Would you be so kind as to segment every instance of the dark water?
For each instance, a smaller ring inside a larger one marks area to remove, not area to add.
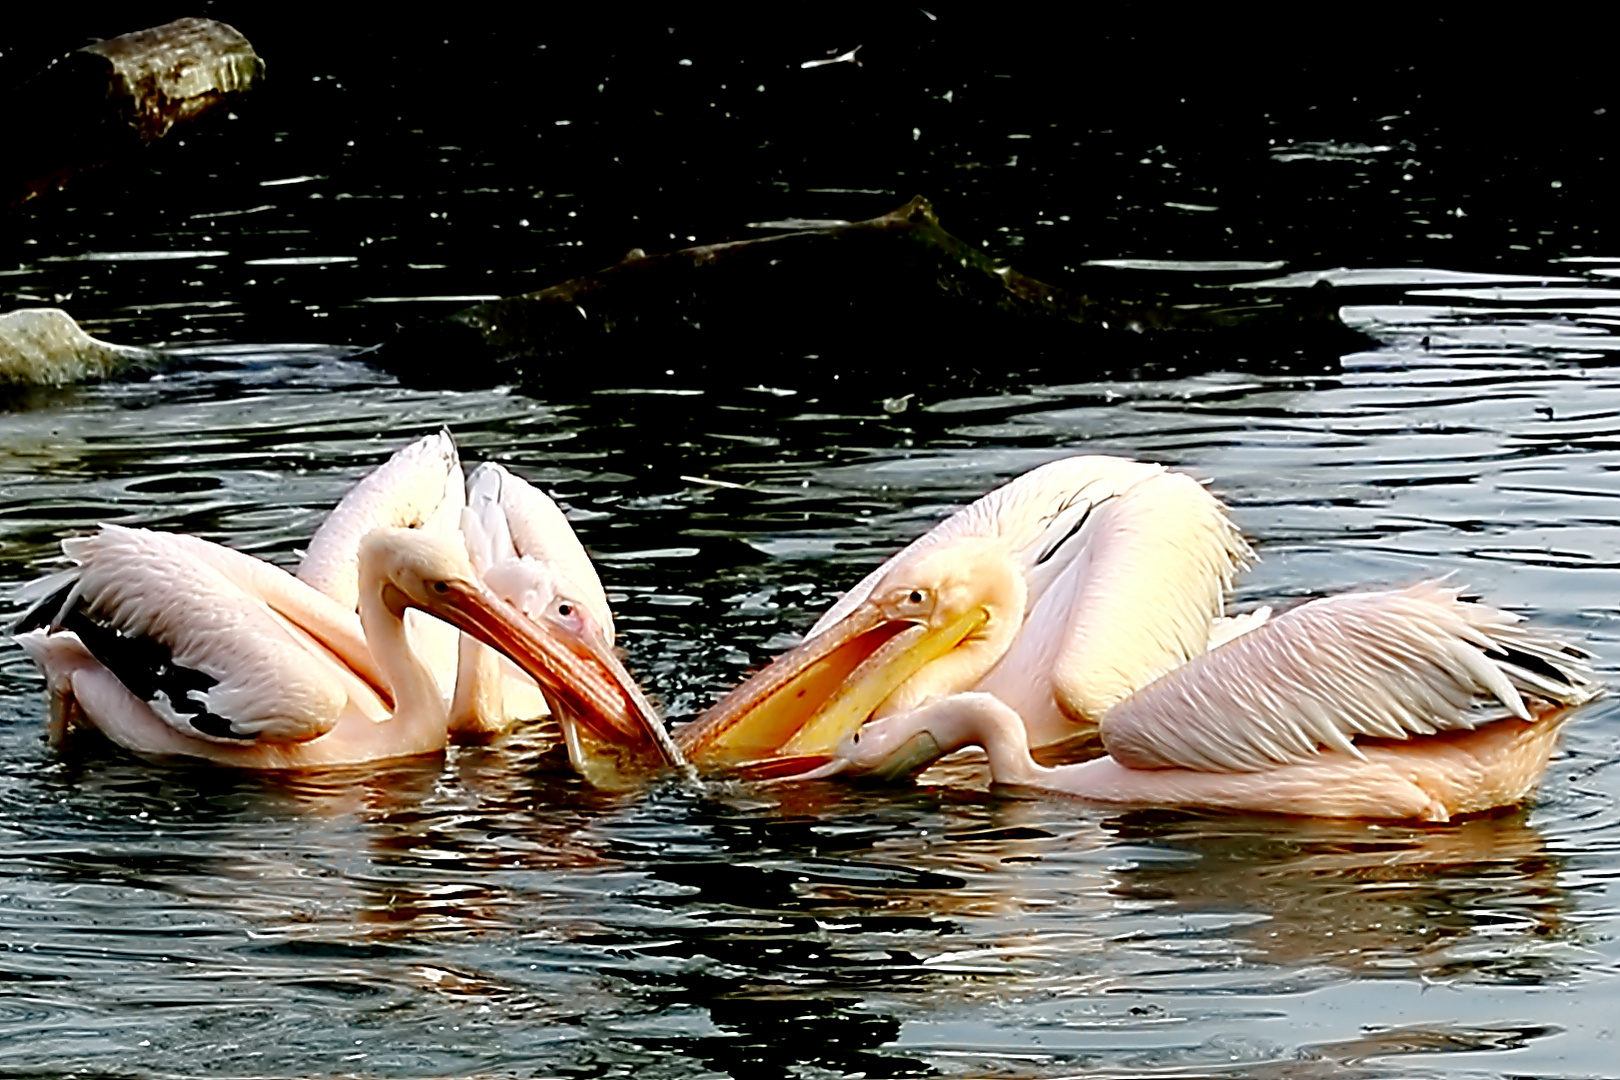
[[[273,82],[233,120],[0,222],[0,305],[56,298],[112,340],[177,346],[183,362],[151,378],[13,396],[0,420],[0,576],[7,590],[51,567],[58,537],[109,520],[193,532],[287,564],[349,483],[408,439],[449,423],[469,460],[502,460],[562,499],[611,588],[629,663],[676,716],[690,715],[805,628],[842,587],[950,509],[1030,466],[1076,450],[1163,460],[1212,481],[1264,558],[1242,585],[1242,605],[1448,574],[1589,646],[1604,679],[1620,670],[1620,379],[1614,366],[1620,250],[1608,212],[1610,98],[1567,38],[1555,57],[1526,40],[1517,70],[1544,95],[1480,81],[1477,32],[1423,21],[1400,50],[1370,49],[1356,30],[1277,53],[1223,23],[1148,32],[1112,16],[1079,42],[905,17],[880,27],[835,13],[816,26],[620,28],[534,21],[373,35],[371,59],[345,67],[336,44],[257,10],[216,7],[269,57]],[[9,645],[0,655],[0,1066],[8,1074],[480,1076],[1586,1076],[1613,1071],[1620,922],[1620,710],[1605,700],[1576,718],[1536,800],[1521,812],[1431,829],[1101,808],[990,792],[968,765],[919,790],[682,788],[611,798],[545,772],[537,736],[424,761],[294,779],[155,769],[86,742],[59,756],[43,745],[39,678]],[[624,253],[744,233],[746,221],[878,214],[921,191],[937,200],[947,227],[1038,275],[1149,292],[1331,277],[1369,343],[1323,372],[1283,373],[1263,361],[1094,382],[1088,359],[951,356],[900,400],[835,381],[784,384],[776,359],[728,385],[593,388],[586,356],[533,392],[411,390],[342,356],[413,318],[597,268]],[[863,68],[797,64],[865,41]]]

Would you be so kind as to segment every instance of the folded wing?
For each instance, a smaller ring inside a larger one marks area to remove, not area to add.
[[[1456,589],[1427,582],[1404,589],[1341,595],[1307,603],[1239,636],[1147,686],[1106,713],[1100,722],[1103,745],[1118,763],[1136,769],[1181,768],[1213,772],[1249,772],[1306,762],[1332,749],[1361,758],[1356,739],[1404,739],[1449,730],[1472,729],[1510,716],[1529,721],[1535,705],[1574,706],[1598,694],[1583,653],[1524,625],[1517,616],[1483,604],[1462,601]]]
[[[308,740],[331,730],[355,696],[375,710],[386,695],[367,676],[339,660],[342,652],[354,648],[370,664],[357,617],[271,565],[194,538],[107,525],[94,535],[64,542],[64,549],[78,566],[61,579],[65,584],[20,622],[18,631],[48,627],[74,634],[88,652],[166,724],[185,735],[229,743]]]

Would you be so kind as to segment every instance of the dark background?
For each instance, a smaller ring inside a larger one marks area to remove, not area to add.
[[[1615,93],[1605,42],[1587,26],[1548,20],[1510,27],[1448,14],[1335,11],[1316,19],[1090,8],[1073,18],[957,16],[827,5],[652,24],[606,9],[598,16],[530,9],[418,20],[257,3],[135,4],[8,13],[0,60],[16,133],[50,112],[24,81],[53,57],[89,41],[196,13],[236,25],[267,61],[267,81],[227,120],[208,122],[0,220],[0,269],[26,268],[43,255],[156,246],[226,248],[238,259],[341,253],[356,261],[313,272],[218,272],[197,285],[166,278],[184,269],[158,263],[75,288],[81,320],[192,289],[235,303],[204,330],[146,311],[150,336],[369,343],[447,305],[373,305],[374,296],[504,295],[536,288],[614,262],[633,246],[651,251],[754,234],[746,223],[788,217],[869,218],[922,193],[935,201],[946,228],[1039,278],[1093,289],[1112,272],[1081,266],[1092,259],[1283,261],[1290,270],[1365,265],[1539,272],[1553,259],[1598,251],[1613,228]],[[799,66],[859,44],[861,65]],[[0,280],[0,307],[17,302],[5,292],[52,290],[16,277]],[[284,187],[263,182],[308,175],[318,179]]]

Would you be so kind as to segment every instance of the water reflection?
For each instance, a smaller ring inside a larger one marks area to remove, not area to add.
[[[953,917],[1034,920],[1027,931],[998,939],[984,956],[1046,967],[1061,950],[1040,920],[1050,916],[1072,938],[1074,920],[1089,921],[1108,947],[1192,963],[1214,942],[1222,942],[1221,960],[1268,966],[1285,978],[1305,968],[1333,968],[1342,976],[1537,982],[1563,973],[1545,945],[1570,939],[1573,902],[1558,883],[1565,865],[1521,812],[1470,820],[1442,830],[1259,817],[1142,812],[1113,817],[1070,800],[981,796],[954,786],[900,796],[875,812],[876,793],[795,794],[769,803],[754,795],[742,803],[747,828],[714,828],[724,859],[661,865],[654,872],[698,890],[682,906],[707,903],[747,912],[802,910],[817,920],[848,923],[840,932],[862,933],[877,895],[885,917],[924,917],[930,935],[951,937]],[[942,961],[925,949],[912,960],[929,968]],[[1172,927],[1161,935],[1126,929],[1133,925]]]
[[[544,1022],[577,1031],[563,1060],[676,1061],[784,1076],[804,1067],[914,1075],[949,1059],[950,1040],[916,1047],[914,1031],[967,1015],[987,1001],[1161,1001],[1060,1021],[1067,1042],[1042,1058],[1051,1067],[1120,1059],[1095,1040],[1230,1023],[1223,1010],[1174,1004],[1181,987],[1281,996],[1361,978],[1541,984],[1573,971],[1549,951],[1569,937],[1571,900],[1557,885],[1562,863],[1521,815],[1428,830],[1202,815],[1102,815],[1064,800],[991,798],[958,786],[907,794],[838,788],[663,790],[633,806],[499,762],[491,750],[371,773],[271,779],[157,771],[112,758],[72,760],[52,778],[56,797],[92,813],[66,830],[57,850],[10,847],[7,859],[50,864],[88,921],[77,931],[53,919],[56,943],[14,974],[68,982],[88,962],[127,994],[164,984],[171,964],[198,965],[207,982],[164,991],[170,1016],[263,1000],[291,1022],[313,1001],[344,1002],[367,1013],[440,1000],[446,1018],[499,1014],[501,1024]],[[1301,1050],[1330,1061],[1506,1045],[1499,1029],[1415,1029]],[[1185,1066],[1208,1065],[1233,1045],[1195,1040],[1172,1055]],[[128,909],[131,889],[169,898],[135,905],[133,920],[108,919],[114,890]],[[615,1020],[612,1034],[581,1015],[579,1001]],[[506,1033],[503,1054],[526,1054]],[[59,1006],[28,991],[49,1016]]]
[[[1120,874],[1112,894],[1161,912],[1172,908],[1179,917],[1230,917],[1232,924],[1215,932],[1234,946],[1244,963],[1261,963],[1288,970],[1324,964],[1352,976],[1538,982],[1565,974],[1545,945],[1571,936],[1573,900],[1558,886],[1563,864],[1521,812],[1466,821],[1445,830],[1230,818],[1157,821],[1147,814],[1110,823],[1119,842],[1150,843],[1161,856],[1179,854],[1185,859],[1160,858]],[[1183,933],[1143,939],[1145,945],[1175,955],[1188,943]]]
[[[1371,980],[1537,985],[1570,976],[1567,960],[1553,954],[1572,939],[1571,900],[1557,883],[1562,863],[1521,815],[1475,820],[1447,830],[1383,829],[1273,819],[1154,814],[1105,817],[1061,800],[992,798],[952,788],[906,794],[720,789],[690,803],[675,795],[659,852],[618,848],[629,869],[667,887],[642,891],[642,902],[663,914],[581,933],[574,943],[602,950],[597,963],[667,1015],[705,1014],[709,1034],[635,1040],[644,1049],[688,1055],[716,1068],[790,1076],[800,1067],[908,1075],[936,1068],[961,1044],[914,1034],[951,1028],[989,1002],[1030,1002],[1048,1067],[1123,1060],[1105,1047],[1128,1035],[1159,1039],[1166,1023],[1193,1032],[1232,1022],[1210,999],[1183,998],[1190,987],[1273,999]],[[1257,1061],[1300,1053],[1330,1061],[1500,1046],[1530,1031],[1415,1029],[1330,1045],[1244,1050]],[[1216,1038],[1135,1065],[1211,1065],[1232,1047]]]

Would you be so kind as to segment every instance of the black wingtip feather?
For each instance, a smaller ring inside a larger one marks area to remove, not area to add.
[[[1071,528],[1059,539],[1054,542],[1035,560],[1034,565],[1039,566],[1049,561],[1066,543],[1080,532],[1093,512],[1099,507],[1117,496],[1109,495],[1088,506]],[[1061,507],[1053,517],[1067,511],[1082,494],[1078,493]]]
[[[17,620],[11,628],[11,633],[15,635],[46,628],[55,625],[72,591],[77,583],[76,579],[70,579],[54,592],[39,601]]]
[[[235,732],[229,719],[208,711],[199,696],[218,684],[218,680],[204,672],[176,665],[168,647],[150,638],[127,636],[94,620],[79,606],[59,616],[55,624],[77,635],[87,650],[133,694],[142,701],[154,704],[161,696],[173,712],[180,715],[198,732],[215,738],[250,741],[256,736]]]
[[[1495,647],[1486,651],[1486,655],[1500,663],[1512,665],[1561,685],[1571,687],[1575,685],[1567,671],[1563,670],[1545,658],[1498,642]]]

